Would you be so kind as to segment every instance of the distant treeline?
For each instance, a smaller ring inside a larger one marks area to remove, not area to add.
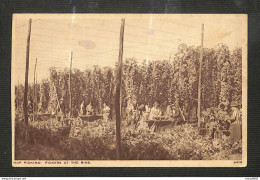
[[[187,46],[183,43],[176,54],[167,60],[161,59],[157,61],[151,61],[145,60],[141,63],[137,63],[136,58],[126,58],[123,63],[122,92],[122,101],[123,109],[125,108],[129,99],[136,100],[138,104],[153,104],[156,99],[162,104],[166,102],[171,103],[178,101],[181,107],[186,101],[188,105],[196,105],[197,100],[200,48],[201,47]],[[221,103],[225,104],[234,100],[241,103],[242,99],[242,49],[239,47],[231,51],[225,44],[221,44],[211,49],[204,48],[204,52],[202,68],[202,85],[201,89],[202,95],[202,108],[216,107]],[[82,71],[74,68],[71,77],[72,107],[75,112],[80,109],[80,104],[84,101],[89,104],[90,100],[97,112],[101,111],[103,102],[114,108],[116,67],[116,63],[114,67],[105,67],[93,66],[93,68]],[[69,68],[61,69],[52,67],[49,69],[50,75],[49,79],[42,80],[41,84],[36,84],[36,93],[38,105],[40,102],[44,111],[50,112],[57,107],[57,99],[63,98],[66,106],[69,107]],[[15,97],[16,107],[22,108],[24,92],[24,85],[21,84],[15,88]],[[29,84],[29,98],[33,103],[33,85]]]

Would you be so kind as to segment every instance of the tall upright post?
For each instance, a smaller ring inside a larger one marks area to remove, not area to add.
[[[35,102],[36,104],[35,97],[35,81],[36,71],[37,63],[37,59],[36,57],[34,72],[34,83],[33,96],[33,122],[35,119]]]
[[[27,97],[28,93],[28,82],[29,66],[29,59],[30,43],[31,31],[31,27],[32,19],[29,19],[29,26],[28,30],[27,43],[26,58],[26,62],[25,77],[25,82],[24,99],[23,107],[24,113],[24,121],[26,126],[26,130],[25,131],[26,133],[25,140],[27,144],[28,134],[29,136],[28,129],[28,109],[27,111],[28,105],[28,101]]]
[[[36,99],[35,97],[36,101],[36,109],[38,113],[38,100],[37,96],[38,98],[37,93],[37,87],[35,92],[36,96],[35,95]],[[37,72],[36,74],[36,87],[37,85]],[[36,115],[36,117],[37,117],[37,116]]]
[[[69,98],[70,96],[69,105],[69,117],[71,117],[72,107],[72,102],[71,87],[71,79],[72,65],[72,57],[73,53],[71,50],[70,68],[69,73]]]
[[[122,66],[123,49],[124,33],[125,19],[121,19],[121,27],[120,34],[119,51],[118,62],[117,77],[115,102],[116,121],[116,141],[117,159],[120,160],[121,158],[122,153],[121,140],[121,105],[120,101],[121,97],[121,84]]]
[[[169,96],[168,101],[172,102],[172,91],[171,93],[172,89],[172,78],[171,74],[168,82],[168,83],[170,87],[169,90],[170,88],[170,92]],[[170,52],[169,59],[169,66],[171,63],[171,54]],[[169,98],[170,98],[170,99],[169,100]]]
[[[19,86],[19,82],[20,76],[19,74],[18,80],[17,93],[18,98],[20,96],[19,91],[20,91]],[[19,103],[20,99],[19,98],[17,101],[17,109],[19,112],[20,102]]]
[[[200,58],[199,73],[198,91],[198,106],[197,111],[198,123],[198,127],[200,127],[201,121],[201,76],[202,70],[203,54],[203,46],[204,30],[204,24],[202,24],[201,39],[201,49]]]

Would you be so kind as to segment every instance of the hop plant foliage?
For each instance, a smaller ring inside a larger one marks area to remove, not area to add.
[[[197,98],[198,80],[199,58],[200,52],[199,47],[189,46],[184,44],[180,45],[179,50],[171,60],[152,61],[146,60],[139,64],[136,58],[126,58],[123,63],[122,92],[122,104],[124,109],[129,99],[137,100],[139,104],[150,104],[157,100],[163,103],[167,101],[170,102],[179,101],[181,106],[186,101],[191,105]],[[231,102],[235,100],[241,103],[242,99],[242,48],[235,48],[232,52],[225,44],[221,44],[211,49],[204,48],[204,54],[202,64],[202,108],[216,107],[221,103]],[[98,113],[101,113],[103,102],[107,103],[110,107],[114,107],[116,68],[110,67],[105,67],[93,66],[93,69],[87,69],[83,72],[77,69],[73,69],[71,77],[72,81],[71,87],[72,91],[72,108],[77,112],[83,100],[87,103],[91,102]],[[68,68],[60,69],[52,67],[50,70],[50,78],[41,82],[41,90],[37,96],[42,98],[43,106],[47,111],[51,111],[57,107],[57,99],[63,98],[67,107],[69,107],[69,88],[68,84],[69,72]],[[20,84],[19,93],[16,86],[16,102],[22,104],[23,88]],[[30,85],[29,92],[32,88],[32,85]]]
[[[173,103],[178,100],[182,109],[184,102],[188,102],[190,106],[197,101],[200,47],[189,46],[181,44],[178,51],[169,61],[163,59],[156,61],[143,60],[141,64],[136,58],[126,58],[123,62],[122,85],[122,102],[123,118],[126,115],[125,110],[128,100],[136,100],[138,104],[152,104],[156,99],[162,104],[167,101]],[[208,159],[225,158],[231,154],[241,153],[241,142],[230,144],[227,136],[221,141],[211,141],[209,137],[203,137],[194,136],[199,133],[196,128],[185,126],[178,126],[163,133],[154,134],[134,132],[126,127],[122,127],[122,133],[124,152],[124,159]],[[202,109],[215,108],[221,103],[226,103],[235,100],[241,104],[242,100],[242,49],[238,47],[231,51],[225,44],[220,44],[214,48],[203,48],[204,54],[202,62],[202,81],[201,98]],[[87,104],[91,101],[97,114],[101,114],[103,103],[106,103],[111,109],[112,114],[110,118],[114,120],[114,106],[117,65],[116,63],[114,67],[106,67],[94,66],[83,71],[73,68],[71,76],[72,110],[73,114],[72,117],[76,118],[80,109],[80,105],[84,100]],[[71,124],[70,129],[64,137],[64,141],[60,148],[65,151],[73,150],[73,145],[79,144],[80,148],[76,150],[73,156],[79,158],[114,159],[115,141],[115,121],[105,123],[101,120],[91,123],[84,123],[74,120]],[[42,104],[43,112],[51,113],[56,110],[58,102],[62,97],[68,111],[69,103],[69,68],[61,69],[54,67],[49,68],[50,77],[36,85],[36,94],[38,101]],[[31,124],[34,130],[44,132],[48,130],[53,136],[61,136],[61,124],[52,119],[46,122],[36,122]],[[15,86],[15,95],[16,111],[21,112],[23,101],[24,85]],[[29,98],[33,101],[33,85],[29,84]],[[71,158],[72,155],[60,153],[57,157],[62,158]],[[105,155],[100,157],[100,153]]]

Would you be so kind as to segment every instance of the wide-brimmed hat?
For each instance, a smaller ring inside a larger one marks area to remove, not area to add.
[[[232,101],[230,105],[232,107],[236,107],[240,105],[236,102],[236,101]]]
[[[219,108],[224,109],[225,107],[225,106],[222,102],[219,106]]]

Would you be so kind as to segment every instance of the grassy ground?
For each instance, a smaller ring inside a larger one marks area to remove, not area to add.
[[[31,122],[29,127],[30,137],[27,144],[25,142],[25,124],[21,121],[17,120],[15,130],[15,159],[20,160],[106,160],[115,159],[116,150],[115,143],[115,122],[111,121],[107,122],[100,120],[93,122],[84,122],[74,119],[70,125],[65,127],[63,124],[55,119],[47,119],[49,120]],[[223,159],[241,159],[242,149],[241,141],[235,142],[230,141],[228,137],[224,136],[222,140],[216,139],[211,139],[210,134],[203,136],[198,135],[198,129],[188,124],[179,125],[161,132],[157,132],[153,133],[140,131],[132,126],[125,126],[123,122],[122,129],[122,139],[123,159],[132,160],[180,160]]]

